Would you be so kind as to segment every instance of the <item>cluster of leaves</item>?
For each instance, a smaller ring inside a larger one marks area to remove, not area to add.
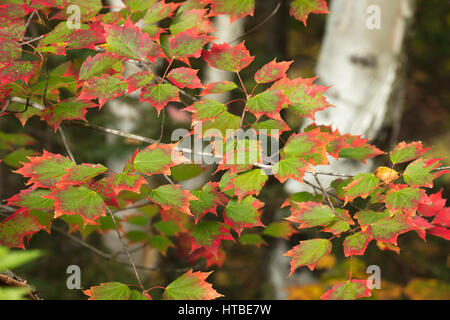
[[[229,240],[258,246],[265,243],[263,236],[289,239],[298,229],[315,228],[332,236],[302,241],[284,255],[292,257],[291,274],[301,266],[315,267],[318,261],[332,251],[332,239],[342,237],[345,256],[361,255],[373,239],[380,249],[398,251],[397,236],[414,229],[424,240],[427,233],[449,239],[449,211],[439,193],[427,195],[425,191],[443,171],[435,172],[440,160],[421,158],[425,150],[420,142],[399,144],[390,154],[392,167],[333,181],[334,195],[316,185],[317,195],[302,193],[290,196],[283,204],[292,212],[286,219],[264,226],[261,221],[264,203],[258,196],[272,173],[281,184],[290,178],[302,182],[306,172],[316,175],[313,166],[329,164],[329,157],[364,161],[385,154],[360,136],[343,134],[329,126],[312,124],[297,134],[283,120],[283,110],[288,109],[299,117],[313,120],[316,112],[332,107],[323,96],[327,88],[314,83],[315,79],[289,78],[287,72],[292,62],[274,60],[261,67],[254,75],[255,85],[250,92],[241,81],[240,72],[251,64],[254,58],[242,43],[235,45],[213,43],[211,17],[221,14],[228,14],[231,21],[253,15],[255,0],[189,0],[182,2],[124,0],[125,7],[117,12],[103,13],[100,0],[83,3],[72,1],[32,0],[19,3],[12,2],[0,5],[0,110],[17,117],[24,124],[35,115],[57,130],[63,120],[84,120],[88,108],[101,108],[106,102],[140,89],[140,101],[146,102],[160,114],[169,103],[186,104],[184,111],[192,113],[192,138],[212,137],[211,156],[221,159],[215,172],[223,174],[218,182],[210,181],[198,190],[186,191],[168,177],[177,182],[205,172],[201,166],[189,163],[187,156],[196,152],[187,152],[177,144],[154,144],[133,153],[121,172],[115,172],[100,164],[77,164],[68,157],[43,150],[42,154],[27,153],[26,149],[12,150],[32,143],[31,137],[0,133],[0,149],[10,151],[4,162],[13,166],[23,162],[17,173],[28,179],[27,188],[6,201],[8,205],[19,209],[0,223],[0,244],[24,249],[24,241],[41,230],[50,232],[53,219],[65,220],[71,231],[79,231],[85,237],[93,232],[106,232],[117,228],[130,243],[141,243],[165,253],[176,242],[179,253],[191,263],[204,258],[207,266],[221,266],[226,257],[222,241]],[[205,280],[209,273],[189,271],[163,289],[165,299],[213,299],[221,296]],[[84,291],[92,299],[152,299],[147,290],[140,292],[114,281]],[[257,137],[260,129],[291,132],[285,143],[274,136],[283,147],[279,153],[280,159],[265,165]],[[364,279],[350,279],[324,294],[323,299],[353,299],[371,295]],[[193,61],[236,74],[238,81],[203,84],[191,65]],[[328,13],[325,0],[293,0],[291,4],[291,15],[305,23],[309,13]],[[227,106],[210,97],[215,94],[240,89],[245,103],[242,114],[233,114]],[[90,55],[80,63],[69,60],[47,73],[46,56],[63,55],[73,49],[86,49]],[[38,39],[24,40],[28,22],[33,17],[58,23]],[[66,6],[77,4],[81,10],[81,23],[78,29],[68,28]],[[135,206],[139,213],[120,220],[112,210]],[[170,183],[154,187],[147,184],[147,178],[164,174]],[[124,78],[124,62],[136,64],[142,70]],[[124,233],[123,223],[148,226],[152,232],[135,230]],[[236,139],[236,132],[243,128],[255,131],[255,138]],[[156,60],[167,61],[163,77],[153,73]],[[353,203],[356,198],[368,199],[363,209]],[[401,174],[395,166],[411,161]],[[236,156],[246,160],[237,164],[229,160]],[[181,98],[182,94],[193,98],[188,104]],[[353,215],[349,211],[352,206],[358,209]],[[194,173],[185,178],[183,171]],[[138,20],[144,22],[141,29],[137,25]]]

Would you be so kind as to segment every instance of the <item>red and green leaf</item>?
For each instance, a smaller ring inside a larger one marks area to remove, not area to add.
[[[164,185],[157,188],[149,191],[148,198],[159,205],[165,210],[170,210],[168,209],[175,208],[189,215],[192,215],[189,208],[189,204],[191,200],[196,200],[198,199],[187,190],[182,189],[177,185],[169,184],[171,185]]]
[[[222,44],[217,44],[213,43],[211,49],[207,51],[203,51],[202,56],[207,63],[212,67],[222,70],[233,72],[238,72],[245,68],[253,61],[254,57],[250,56],[249,52],[246,48],[243,42],[238,45],[234,47],[226,43]]]
[[[276,62],[276,58],[270,62],[265,65],[255,73],[254,77],[255,81],[259,84],[272,82],[277,80],[281,78],[286,78],[286,73],[293,61],[280,62]]]
[[[0,245],[4,245],[11,248],[20,248],[25,249],[23,241],[24,237],[32,235],[45,228],[46,227],[39,224],[37,218],[29,214],[29,210],[22,208],[10,216],[4,219],[0,224]]]
[[[370,233],[362,232],[362,231],[346,237],[343,243],[344,249],[344,253],[346,257],[353,255],[363,255],[368,245],[372,239],[372,235]]]
[[[187,160],[181,155],[182,154],[174,149],[178,146],[175,144],[169,144],[163,145],[153,144],[138,152],[135,156],[133,162],[133,168],[138,172],[147,175],[159,174],[163,174],[170,175],[171,173],[170,168],[178,164],[182,163]]]
[[[240,234],[243,228],[248,228],[258,226],[263,226],[260,220],[260,216],[261,214],[260,210],[264,205],[262,202],[256,199],[251,196],[247,196],[240,201],[233,199],[229,201],[225,209],[224,220],[226,225],[230,226],[233,229],[239,234]]]
[[[299,229],[312,227],[319,226],[324,226],[328,225],[336,219],[336,215],[329,206],[323,205],[319,203],[309,201],[307,202],[301,202],[291,206],[291,210],[292,214],[286,219],[291,222],[296,223],[300,223]]]
[[[190,68],[182,67],[180,68],[172,69],[167,76],[168,79],[179,88],[188,88],[192,89],[199,88],[204,88],[200,81],[197,75],[198,71]]]
[[[378,185],[380,181],[374,174],[370,173],[361,173],[353,177],[352,182],[342,189],[346,192],[345,193],[344,198],[346,203],[358,197],[362,197],[363,199],[367,198],[370,194]]]
[[[180,100],[179,95],[180,89],[170,84],[166,83],[158,83],[160,84],[149,85],[145,86],[142,90],[140,97],[140,101],[147,101],[154,107],[155,107],[159,115],[161,110],[170,102],[179,102]]]
[[[290,275],[292,275],[296,269],[302,266],[306,266],[313,271],[319,260],[330,253],[332,249],[332,245],[330,241],[326,239],[313,239],[311,240],[300,241],[299,245],[296,246],[284,254],[284,255],[292,258],[290,265],[291,267],[290,271]]]
[[[433,159],[427,160],[420,158],[413,162],[408,165],[403,174],[404,181],[411,186],[433,188],[433,181],[441,175],[445,173],[450,173],[450,170],[442,170],[438,172],[432,172],[441,165],[440,159]]]
[[[253,16],[255,8],[255,0],[210,0],[211,6],[212,6],[211,13],[213,15],[227,14],[230,18],[230,24],[236,20],[248,16]]]
[[[65,214],[70,215],[79,215],[82,217],[85,224],[92,224],[99,216],[105,216],[106,206],[101,196],[96,192],[84,186],[68,186],[61,189],[56,189],[49,195],[47,197],[54,200],[55,212],[55,218]]]
[[[212,273],[210,272],[206,273],[200,272],[195,272],[191,269],[180,277],[169,284],[166,288],[163,294],[163,298],[167,300],[211,300],[221,297],[223,296],[215,291],[210,283],[206,282],[206,278]]]
[[[59,179],[67,173],[66,170],[74,166],[73,162],[69,159],[60,155],[51,153],[44,150],[42,156],[33,157],[29,157],[30,162],[24,163],[23,167],[17,170],[16,172],[27,178],[30,178],[27,184],[32,186],[34,188],[42,187],[43,188],[47,188],[55,186],[59,181]]]
[[[321,300],[354,300],[359,298],[370,297],[371,295],[371,291],[367,284],[367,280],[350,280],[343,283],[338,284],[328,291],[321,296]]]
[[[324,0],[293,0],[290,5],[290,14],[298,20],[303,22],[306,27],[308,17],[310,13],[319,14],[327,14],[329,13],[326,1]]]
[[[202,247],[210,251],[215,255],[217,255],[217,251],[219,247],[222,240],[234,240],[228,229],[221,223],[216,221],[200,221],[192,227],[190,233],[192,237],[192,241],[191,252],[192,252]]]
[[[410,161],[416,159],[424,153],[429,150],[429,148],[425,149],[420,141],[416,142],[408,143],[404,142],[400,142],[390,153],[390,158],[393,164],[397,164]]]

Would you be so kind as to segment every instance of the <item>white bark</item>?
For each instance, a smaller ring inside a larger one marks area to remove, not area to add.
[[[316,113],[316,124],[332,125],[342,133],[361,134],[368,139],[375,138],[384,124],[392,120],[397,111],[395,103],[402,102],[397,100],[393,103],[393,97],[397,94],[404,38],[408,23],[413,13],[414,0],[332,0],[330,8],[330,14],[327,21],[326,31],[321,50],[317,67],[318,83],[327,86],[332,86],[326,93],[327,100],[337,107]],[[355,161],[330,159],[330,165],[316,167],[321,171],[353,174],[370,170],[371,163],[364,165]],[[284,287],[293,282],[298,283],[295,273],[290,281],[275,274],[271,274],[277,298],[285,298]],[[292,180],[286,184],[287,191],[291,193],[302,191],[312,191],[309,187]],[[320,176],[322,184],[326,187],[337,177]],[[273,253],[273,263],[286,251],[280,246]],[[271,268],[272,272],[287,272],[288,266],[285,262],[283,267]]]

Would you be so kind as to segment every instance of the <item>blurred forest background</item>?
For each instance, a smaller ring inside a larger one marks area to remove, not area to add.
[[[437,158],[445,157],[444,165],[450,165],[450,19],[449,2],[445,0],[417,0],[414,19],[407,35],[407,64],[405,102],[397,141],[413,141],[420,140],[428,147],[434,147],[426,156]],[[367,265],[375,264],[381,266],[383,290],[375,290],[375,298],[391,299],[449,297],[450,259],[448,241],[428,235],[426,244],[413,232],[399,237],[399,245],[402,249],[401,255],[388,251],[381,251],[372,243],[362,259],[354,259],[354,275],[366,277],[365,270]],[[81,267],[82,288],[108,281],[135,282],[134,276],[128,268],[105,260],[62,234],[41,232],[31,239],[28,248],[44,249],[44,256],[20,268],[16,272],[39,290],[39,295],[45,299],[82,299],[87,298],[78,290],[68,290],[66,286],[66,267],[72,263]],[[288,7],[285,0],[279,11],[266,23],[245,37],[247,47],[256,58],[253,64],[243,72],[243,78],[252,81],[252,76],[259,67],[276,57],[278,61],[295,60],[290,70],[290,76],[313,77],[324,32],[327,15],[310,15],[307,28],[289,16]],[[274,294],[269,278],[267,265],[272,239],[266,238],[267,245],[260,247],[225,242],[227,257],[221,268],[209,268],[215,271],[210,279],[214,283],[214,287],[228,299],[272,299]],[[125,158],[138,147],[145,146],[123,139],[110,139],[103,134],[79,128],[64,127],[78,162],[103,163],[110,157]],[[347,276],[349,259],[344,259],[342,247],[333,250],[333,256],[322,262],[314,276],[323,281],[302,286],[294,285],[286,288],[289,299],[316,299],[324,292],[324,283]],[[24,129],[15,117],[8,115],[0,118],[0,127],[3,132],[13,133],[26,132],[39,141],[32,147],[37,151],[44,149],[52,152],[66,154],[59,136],[52,129],[36,118],[31,118]],[[149,286],[164,285],[181,274],[174,269],[191,267],[186,261],[179,258],[175,249],[169,249],[167,255],[159,257],[160,270],[143,273]],[[137,122],[132,132],[149,137],[158,137],[160,128],[155,109],[136,102],[136,109],[139,116],[126,120]],[[6,199],[20,191],[24,184],[20,176],[10,173],[14,168],[2,162],[0,166],[0,199]],[[275,211],[286,196],[285,191],[279,186],[268,184],[261,195],[267,200],[262,220],[264,224],[270,223]],[[108,104],[99,112],[90,108],[86,117],[91,123],[114,128],[125,119],[114,114]],[[278,1],[274,0],[257,1],[255,17],[245,20],[247,30],[251,29],[272,12]],[[443,189],[443,197],[450,199],[450,175],[443,175],[435,184],[433,192]],[[383,150],[388,150],[392,128],[386,126],[374,143]],[[187,125],[172,118],[166,125],[165,142],[169,142],[171,129]],[[88,242],[100,248],[104,245],[100,234],[94,233],[87,238]],[[49,59],[50,70],[63,63],[64,56]],[[87,50],[71,50],[68,56],[84,58]],[[293,245],[303,238],[308,237],[308,231],[303,231],[291,239]],[[299,126],[294,119],[285,119],[289,124]],[[59,222],[56,226],[65,229],[64,222]]]

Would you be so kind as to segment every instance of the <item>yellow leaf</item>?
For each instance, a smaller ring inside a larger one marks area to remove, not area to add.
[[[398,172],[388,167],[381,166],[374,171],[375,176],[380,179],[383,183],[388,185],[389,184],[399,178],[399,176]]]

